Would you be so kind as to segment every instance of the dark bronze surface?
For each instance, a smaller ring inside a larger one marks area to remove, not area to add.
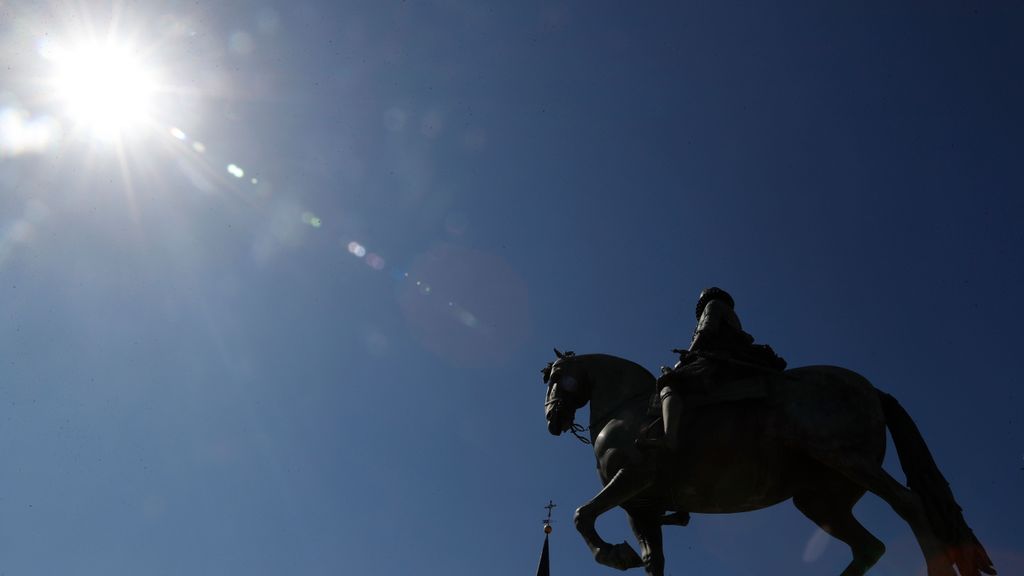
[[[644,567],[648,575],[663,576],[662,525],[686,525],[689,513],[733,513],[760,509],[791,498],[800,511],[834,537],[849,545],[854,557],[842,576],[863,575],[883,555],[885,547],[852,516],[852,507],[867,490],[881,497],[910,525],[926,559],[928,576],[975,576],[995,573],[988,555],[971,531],[914,423],[893,397],[874,388],[865,378],[849,370],[832,366],[811,366],[775,373],[760,370],[735,383],[724,381],[683,391],[684,411],[675,450],[669,452],[639,448],[636,440],[647,430],[659,430],[655,377],[643,367],[627,360],[603,354],[575,355],[556,351],[558,358],[545,368],[547,429],[556,436],[573,428],[575,411],[590,402],[590,436],[604,489],[575,512],[574,523],[599,563],[620,569]],[[601,539],[595,528],[596,517],[617,506],[625,509],[641,550],[639,554],[627,543],[613,545]],[[892,434],[909,487],[904,486],[882,469],[887,430]]]

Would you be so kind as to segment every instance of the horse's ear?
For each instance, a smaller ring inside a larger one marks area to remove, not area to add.
[[[556,348],[554,348],[554,351],[557,357],[561,359],[562,358],[564,358],[564,356],[562,352],[561,352]]]

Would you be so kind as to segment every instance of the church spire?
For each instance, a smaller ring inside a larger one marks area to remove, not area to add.
[[[549,500],[549,504],[545,507],[548,513],[546,518],[543,521],[545,536],[542,552],[537,572],[537,576],[550,576],[549,555],[549,536],[552,531],[551,520],[551,514],[553,509],[557,506],[553,501]]]

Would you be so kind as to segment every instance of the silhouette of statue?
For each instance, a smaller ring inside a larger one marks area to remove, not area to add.
[[[590,402],[589,441],[593,446],[604,489],[575,512],[574,523],[599,563],[620,569],[643,567],[649,576],[664,575],[662,525],[687,523],[688,513],[731,513],[758,510],[791,498],[798,509],[829,534],[850,546],[853,557],[842,576],[862,576],[883,554],[886,547],[854,518],[851,509],[867,490],[881,497],[909,524],[926,559],[928,576],[973,576],[996,573],[988,555],[964,519],[961,511],[912,419],[893,396],[874,388],[863,376],[835,366],[807,366],[786,371],[750,370],[741,380],[719,381],[710,386],[677,386],[684,410],[673,433],[676,448],[667,460],[637,445],[637,439],[658,424],[657,392],[655,376],[637,364],[611,355],[558,353],[556,359],[542,371],[547,388],[545,411],[548,429],[553,435],[583,430],[574,420],[575,411]],[[595,528],[596,517],[617,506],[624,508],[641,549],[640,555],[627,543],[612,545],[602,540]],[[888,428],[907,479],[906,486],[895,480],[882,467]]]

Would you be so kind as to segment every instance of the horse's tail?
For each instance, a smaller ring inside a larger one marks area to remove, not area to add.
[[[939,470],[919,430],[909,415],[894,397],[884,392],[878,391],[887,426],[892,436],[902,468],[906,476],[908,487],[921,498],[928,520],[935,534],[943,544],[950,559],[956,566],[961,576],[978,576],[982,573],[996,575],[991,559],[963,517],[962,510],[955,500],[948,483]]]

